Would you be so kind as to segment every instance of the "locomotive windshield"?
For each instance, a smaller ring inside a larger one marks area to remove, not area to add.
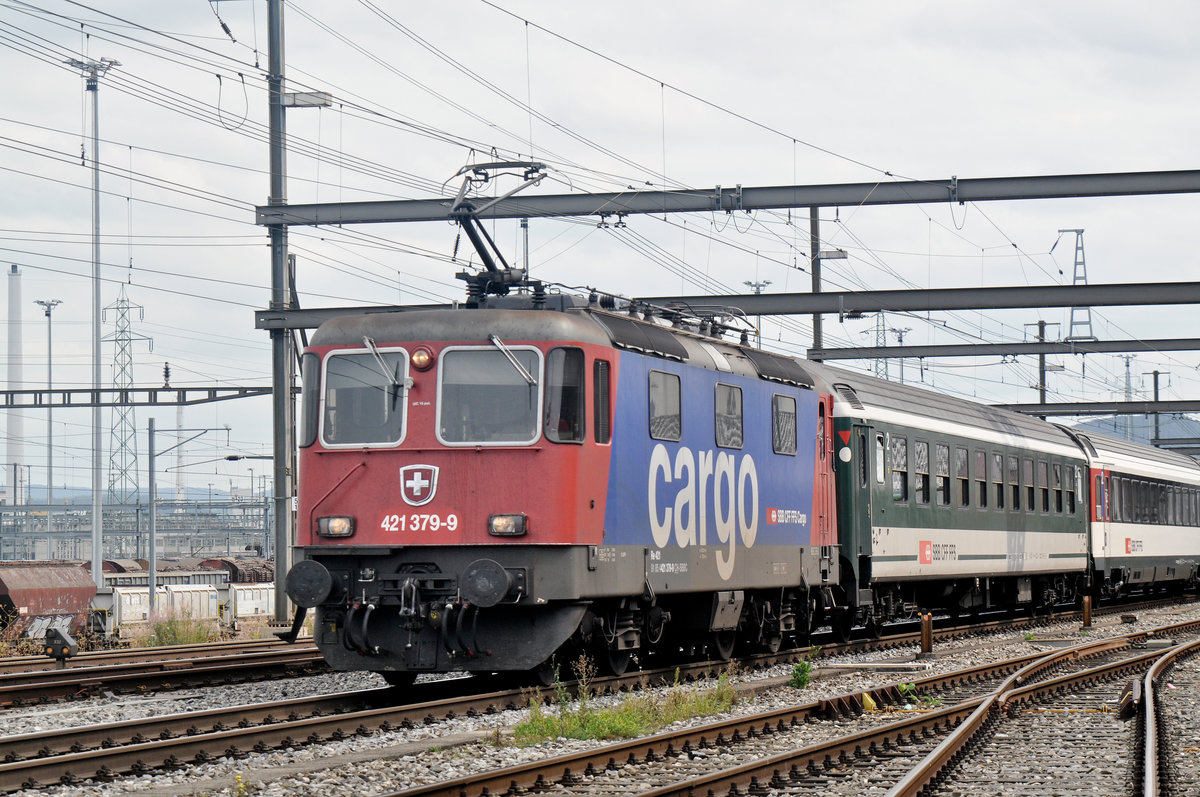
[[[444,351],[440,360],[439,411],[439,439],[446,444],[499,444],[518,445],[534,443],[539,434],[541,391],[540,353],[535,349],[505,346],[482,348],[455,348]]]
[[[326,359],[325,397],[323,419],[323,439],[326,445],[395,445],[403,440],[405,428],[404,380],[407,375],[407,357],[405,351],[373,351],[366,353],[333,354]]]

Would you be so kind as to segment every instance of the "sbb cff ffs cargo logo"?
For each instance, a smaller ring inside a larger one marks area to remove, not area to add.
[[[399,476],[402,489],[401,495],[404,501],[411,506],[421,506],[430,502],[434,497],[436,493],[439,468],[431,465],[419,464],[400,467]]]

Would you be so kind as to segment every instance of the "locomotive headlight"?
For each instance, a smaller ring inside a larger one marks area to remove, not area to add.
[[[349,516],[330,516],[317,518],[317,535],[325,537],[348,537],[354,534],[355,527],[354,518]]]
[[[527,531],[527,517],[521,514],[512,514],[510,515],[493,515],[489,517],[488,532],[494,536],[524,536]]]
[[[419,371],[426,371],[431,367],[434,361],[434,356],[432,350],[424,346],[418,346],[412,353],[410,359],[412,366]]]

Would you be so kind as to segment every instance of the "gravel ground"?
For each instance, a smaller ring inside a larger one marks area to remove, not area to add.
[[[559,739],[523,749],[503,741],[506,729],[525,718],[526,711],[507,711],[475,718],[463,717],[434,725],[232,759],[223,759],[169,773],[130,777],[111,783],[91,783],[18,793],[24,797],[37,794],[58,797],[104,797],[122,794],[157,795],[231,795],[359,797],[435,782],[600,745],[596,742]],[[1099,619],[1085,638],[1076,623],[1059,623],[1039,629],[1033,642],[1026,638],[1027,632],[1009,632],[936,645],[934,658],[916,661],[914,648],[822,659],[811,684],[801,691],[780,684],[760,691],[736,705],[735,714],[749,714],[943,672],[1047,649],[1039,640],[1100,638],[1199,617],[1199,608],[1182,611],[1140,613],[1137,625],[1123,624],[1118,615]],[[142,697],[95,698],[82,703],[0,712],[0,749],[4,736],[70,725],[81,725],[277,699],[384,686],[376,675],[350,673],[321,675],[282,681],[204,689]],[[736,683],[749,685],[769,679],[787,680],[791,667],[778,667],[771,670],[735,676]],[[910,668],[873,670],[863,666],[874,663]],[[619,702],[621,696],[595,698],[599,706]],[[723,717],[699,718],[688,724],[699,724]],[[705,688],[701,684],[676,687],[688,689]]]

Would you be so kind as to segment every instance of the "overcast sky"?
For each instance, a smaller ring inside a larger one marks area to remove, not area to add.
[[[957,2],[746,3],[370,2],[288,1],[285,14],[288,89],[330,91],[333,107],[288,111],[290,202],[434,197],[458,190],[451,177],[465,163],[532,158],[555,170],[537,192],[806,184],[1187,169],[1197,164],[1200,6],[1186,2],[969,3]],[[269,302],[269,250],[252,212],[267,199],[266,0],[27,4],[0,0],[0,68],[6,76],[5,109],[0,114],[0,248],[9,292],[9,263],[21,268],[23,387],[41,387],[46,380],[46,322],[34,299],[62,299],[53,316],[55,386],[91,386],[91,231],[90,110],[75,59],[116,59],[99,89],[103,306],[117,302],[122,283],[134,311],[134,348],[136,384],[158,385],[169,361],[174,385],[269,385],[269,339],[253,328],[253,312]],[[822,248],[845,248],[850,259],[825,263],[826,289],[1062,284],[1071,282],[1076,237],[1057,230],[1082,228],[1090,282],[1195,280],[1195,195],[826,210]],[[598,228],[594,218],[532,221],[529,266],[542,281],[633,295],[742,291],[749,280],[777,292],[809,289],[807,212],[630,217],[625,228]],[[470,253],[450,223],[291,230],[301,306],[449,301],[464,296],[454,276]],[[184,469],[190,486],[248,487],[248,464],[209,461],[228,454],[269,452],[270,402],[255,398],[185,410],[184,427],[231,427],[186,447]],[[1005,364],[992,358],[905,364],[905,380],[988,401],[1036,401],[1036,357]],[[1069,334],[1069,310],[886,316],[908,343],[1022,340],[1039,318],[1051,322],[1050,337]],[[1051,358],[1066,369],[1050,377],[1050,400],[1113,399],[1125,395],[1125,361],[1117,356]],[[1094,309],[1091,329],[1100,339],[1189,336],[1193,308]],[[55,486],[88,484],[90,412],[55,412]],[[1129,367],[1136,396],[1149,393],[1149,371],[1160,370],[1163,398],[1195,398],[1200,353],[1138,355]],[[764,320],[764,344],[799,355],[811,344],[811,324],[798,317]],[[45,414],[30,412],[23,427],[33,484],[45,482]],[[875,318],[842,323],[825,321],[826,345],[873,345]],[[493,233],[511,263],[524,258],[516,224],[498,224]],[[175,410],[158,410],[157,427],[175,428]],[[141,457],[149,412],[136,411]],[[105,379],[110,379],[113,344],[104,343]],[[112,335],[116,312],[109,310],[102,334]]]

